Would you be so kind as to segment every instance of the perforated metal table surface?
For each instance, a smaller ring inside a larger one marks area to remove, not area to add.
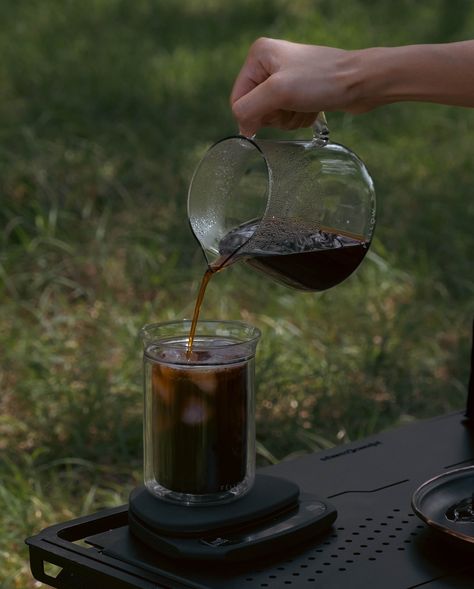
[[[195,565],[163,559],[129,536],[127,524],[127,505],[46,529],[28,540],[32,572],[37,579],[57,588],[132,588],[151,589],[166,588],[249,589],[267,587],[274,589],[297,589],[311,587],[326,589],[413,589],[418,586],[427,589],[465,589],[474,587],[474,545],[460,542],[426,526],[411,511],[410,502],[413,491],[424,481],[451,468],[474,464],[474,429],[465,422],[460,412],[401,427],[348,445],[309,455],[263,469],[268,474],[286,477],[296,482],[302,490],[328,498],[338,508],[338,518],[330,531],[304,546],[288,546],[284,554],[280,553],[268,560],[239,565]],[[44,571],[44,562],[56,564],[62,569],[55,578]],[[87,548],[77,542],[85,537],[93,544]]]

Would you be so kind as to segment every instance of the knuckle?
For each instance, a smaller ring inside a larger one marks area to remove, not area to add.
[[[242,110],[238,100],[237,102],[232,103],[232,112],[234,117],[238,119],[241,119],[242,117]]]
[[[232,104],[232,112],[234,119],[235,119],[240,122],[242,122],[244,121],[244,117],[240,108],[234,104],[233,106]]]
[[[267,48],[271,42],[271,39],[267,37],[261,37],[257,38],[254,42],[251,47],[251,53],[258,52]]]

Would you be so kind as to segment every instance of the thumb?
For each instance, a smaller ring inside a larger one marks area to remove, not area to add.
[[[233,113],[239,124],[240,131],[243,135],[250,136],[254,135],[258,129],[262,126],[262,121],[266,115],[271,113],[279,108],[278,101],[278,96],[275,90],[274,82],[271,75],[270,77],[233,103],[232,108]]]

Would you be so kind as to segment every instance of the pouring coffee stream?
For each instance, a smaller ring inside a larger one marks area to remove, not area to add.
[[[210,148],[197,167],[190,184],[188,199],[188,215],[191,227],[207,259],[208,267],[202,279],[194,311],[187,353],[191,353],[200,308],[206,288],[213,274],[240,260],[284,285],[303,291],[322,291],[339,284],[357,268],[365,256],[372,239],[375,222],[375,196],[372,181],[364,164],[354,153],[342,145],[330,142],[324,114],[320,113],[314,127],[312,140],[282,141],[258,140],[239,136],[223,139]]]
[[[230,265],[232,259],[236,252],[229,255],[224,255],[219,258],[213,263],[208,265],[208,267],[204,273],[200,284],[194,308],[186,352],[188,359],[191,357],[193,344],[196,332],[197,325],[200,313],[200,310],[209,281],[213,275],[223,269],[226,265]]]

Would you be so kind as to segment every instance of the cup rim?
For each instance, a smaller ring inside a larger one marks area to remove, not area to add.
[[[260,329],[246,322],[238,320],[198,320],[195,337],[199,337],[199,326],[204,324],[211,325],[220,325],[248,331],[249,335],[239,340],[225,343],[221,345],[213,345],[213,349],[217,349],[230,348],[244,344],[248,344],[259,341],[261,334]],[[151,332],[163,328],[174,326],[183,326],[187,325],[191,328],[192,320],[188,319],[183,319],[179,320],[173,320],[161,322],[155,322],[144,325],[138,332],[146,346],[154,341],[165,343],[169,348],[177,347],[181,348],[181,346],[173,345],[173,340],[169,341],[163,333],[162,338],[151,336]],[[173,336],[169,333],[168,337],[176,337],[180,334],[178,333]],[[189,329],[186,331],[189,333]],[[215,335],[219,335],[217,332]]]

